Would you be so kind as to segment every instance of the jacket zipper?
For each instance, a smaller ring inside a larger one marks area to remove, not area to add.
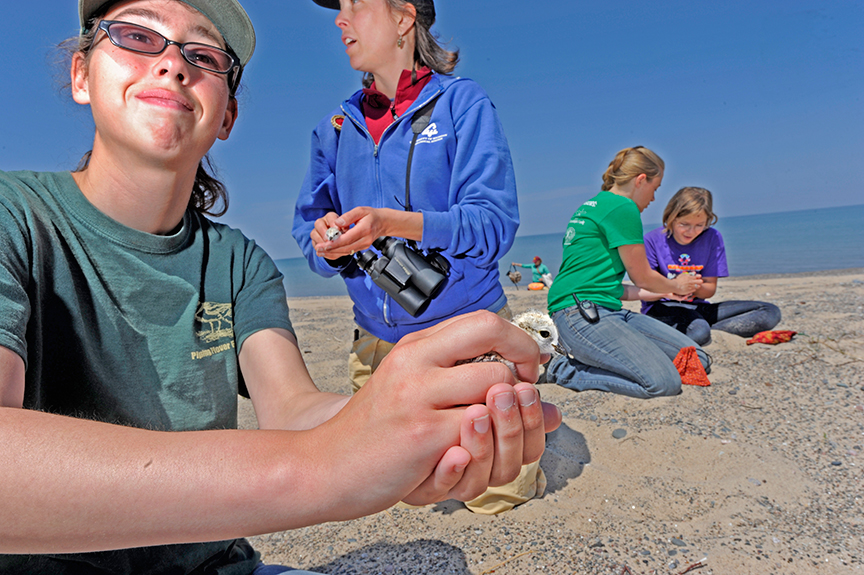
[[[388,131],[392,129],[398,123],[401,118],[411,115],[434,99],[443,91],[440,88],[425,101],[418,106],[416,101],[401,117],[396,117],[395,104],[391,107],[391,112],[394,117],[394,121],[384,130],[379,141],[383,141]],[[383,192],[380,179],[380,162],[378,154],[379,150],[379,144],[375,143],[373,149],[373,156],[375,160],[375,172],[377,185],[383,200]],[[357,120],[346,107],[344,102],[340,107],[344,114],[359,128],[363,131],[370,140],[375,142],[365,125]],[[382,319],[387,326],[393,327],[389,319],[390,302],[391,298],[385,291],[382,309]]]

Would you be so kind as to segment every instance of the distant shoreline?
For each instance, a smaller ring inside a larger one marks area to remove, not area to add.
[[[791,278],[801,278],[822,276],[833,277],[847,275],[854,275],[864,273],[864,268],[858,267],[853,268],[844,268],[828,270],[812,271],[789,273],[757,274],[759,275],[738,276],[721,278],[720,282],[737,281],[750,281],[757,280],[774,279],[786,277]],[[287,297],[287,301],[314,300],[341,298],[349,299],[348,295],[320,295],[316,296],[291,296]],[[505,295],[515,291],[528,291],[521,287],[517,290],[511,285],[506,285],[502,282],[504,289]]]
[[[864,268],[858,267],[842,268],[836,269],[811,271],[788,273],[781,273],[761,274],[721,278],[720,281],[736,281],[734,280],[746,281],[760,279],[770,279],[783,277],[800,278],[818,276],[831,276],[850,275],[864,273]]]
[[[864,204],[845,208],[828,208],[759,215],[721,218],[716,227],[723,237],[729,272],[733,278],[757,278],[774,277],[778,274],[823,274],[851,273],[864,267],[864,253],[859,246],[864,245]],[[536,235],[518,236],[505,254],[499,255],[498,268],[501,283],[508,289],[512,284],[506,276],[512,262],[526,262],[539,255],[555,277],[563,265],[562,236],[558,233]],[[325,278],[313,272],[305,258],[276,260],[276,265],[285,277],[286,294],[290,297],[306,297],[347,295],[345,284],[337,278]],[[532,275],[523,271],[519,286],[524,289],[530,281]],[[832,234],[821,233],[826,229],[832,229]],[[656,226],[649,226],[643,231],[648,232]],[[844,238],[842,242],[835,241],[836,236]]]

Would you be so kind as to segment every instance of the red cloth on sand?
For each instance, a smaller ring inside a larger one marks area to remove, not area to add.
[[[757,342],[758,343],[773,345],[790,341],[797,332],[785,330],[776,330],[774,331],[765,331],[757,333],[750,339],[746,341],[747,346]]]
[[[673,361],[674,364],[681,376],[682,384],[701,386],[710,386],[710,382],[697,354],[695,346],[690,346],[681,349]]]

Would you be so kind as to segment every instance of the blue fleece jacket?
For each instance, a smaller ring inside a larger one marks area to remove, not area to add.
[[[362,91],[358,91],[318,125],[312,135],[311,162],[296,204],[292,233],[315,272],[325,277],[341,274],[354,304],[355,321],[375,336],[390,342],[453,316],[480,309],[499,310],[506,302],[500,282],[497,261],[511,248],[519,222],[515,178],[509,148],[495,108],[483,89],[472,80],[434,75],[410,109],[385,130],[377,146],[368,132],[361,108]],[[388,296],[351,260],[330,261],[316,255],[310,237],[315,220],[332,211],[340,215],[357,206],[404,209],[407,160],[413,134],[410,123],[415,112],[440,93],[429,124],[415,145],[411,171],[411,204],[414,211],[423,213],[423,236],[419,248],[439,250],[452,263],[448,282],[423,313],[414,318]],[[333,127],[332,117],[345,116],[341,131]]]

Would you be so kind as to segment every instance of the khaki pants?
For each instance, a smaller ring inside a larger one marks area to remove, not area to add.
[[[355,331],[355,337],[349,357],[349,376],[352,393],[356,393],[370,378],[373,372],[377,370],[381,362],[393,348],[395,344],[378,338],[359,326]]]
[[[477,498],[466,503],[467,508],[478,514],[497,514],[508,510],[535,497],[541,497],[545,491],[546,479],[539,462],[523,465],[519,475],[514,481],[502,486],[489,488]],[[352,393],[356,393],[369,379],[382,361],[395,345],[380,339],[360,327],[355,330],[355,338],[349,358],[349,376],[352,389]],[[505,305],[497,314],[507,319],[513,319],[509,305]]]

